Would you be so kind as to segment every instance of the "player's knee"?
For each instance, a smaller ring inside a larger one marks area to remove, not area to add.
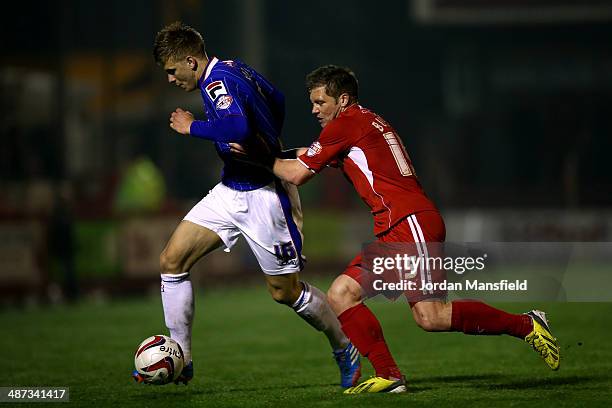
[[[443,315],[443,311],[436,307],[418,307],[422,305],[417,304],[413,309],[413,315],[416,323],[419,327],[425,331],[431,332],[438,331],[443,331],[448,330],[448,328]]]
[[[328,301],[333,308],[335,309],[340,306],[343,302],[344,296],[347,293],[346,288],[342,287],[342,285],[332,285],[327,292]]]
[[[164,250],[160,255],[160,269],[162,274],[178,274],[184,272],[182,267],[182,263],[180,257],[176,256],[177,255],[170,252],[171,251]]]
[[[270,288],[269,291],[274,301],[278,303],[287,305],[292,306],[295,302],[294,297],[295,297],[292,291],[281,288]]]
[[[345,310],[359,303],[361,300],[360,292],[355,290],[348,285],[341,283],[334,282],[327,293],[328,302],[336,314],[340,314]]]
[[[425,314],[416,314],[415,317],[416,324],[422,329],[425,331],[429,332],[438,331],[438,326],[436,320]]]

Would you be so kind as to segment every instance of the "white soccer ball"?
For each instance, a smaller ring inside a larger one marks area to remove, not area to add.
[[[143,376],[145,383],[159,385],[167,384],[176,380],[182,371],[184,366],[184,354],[179,344],[171,338],[163,335],[154,335],[144,340],[138,347],[135,354],[134,361],[136,370]]]

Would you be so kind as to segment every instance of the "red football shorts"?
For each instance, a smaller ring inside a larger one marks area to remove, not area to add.
[[[443,268],[437,268],[434,262],[428,262],[428,259],[439,258],[443,257],[442,247],[446,234],[444,222],[440,214],[436,211],[423,211],[408,216],[389,230],[377,237],[377,241],[365,247],[349,264],[343,273],[358,282],[362,288],[367,299],[380,294],[394,300],[404,294],[411,305],[423,300],[444,300],[447,294],[446,290],[440,290],[435,283],[443,282],[446,278],[446,274]]]

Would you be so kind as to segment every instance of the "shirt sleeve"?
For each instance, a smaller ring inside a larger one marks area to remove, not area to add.
[[[205,89],[205,98],[209,98],[215,111],[217,118],[210,118],[205,121],[197,120],[192,123],[190,129],[191,135],[213,141],[226,143],[233,142],[243,142],[250,133],[250,129],[245,107],[248,94],[242,90],[237,82],[226,77],[210,82]]]
[[[318,140],[311,144],[306,153],[298,157],[298,160],[311,170],[317,172],[321,171],[325,166],[332,165],[350,149],[350,133],[347,127],[343,126],[341,121],[335,120],[328,124],[321,133]]]

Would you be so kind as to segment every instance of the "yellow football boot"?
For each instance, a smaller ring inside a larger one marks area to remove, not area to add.
[[[533,325],[533,329],[531,333],[525,337],[525,341],[537,352],[538,352],[552,370],[558,370],[560,365],[560,347],[556,339],[551,332],[544,312],[537,310],[533,310],[525,314],[532,318]]]
[[[391,380],[380,377],[372,377],[357,385],[349,388],[344,391],[344,394],[374,393],[402,393],[407,391],[405,377],[398,380],[394,379]]]

